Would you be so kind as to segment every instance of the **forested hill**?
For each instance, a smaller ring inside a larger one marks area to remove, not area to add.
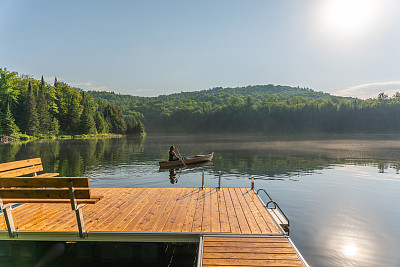
[[[119,106],[125,111],[130,110],[131,105],[134,104],[140,105],[146,103],[151,103],[161,101],[174,101],[178,100],[183,101],[187,101],[204,102],[213,105],[222,105],[227,104],[227,100],[235,101],[238,99],[247,99],[248,97],[252,98],[256,103],[266,99],[275,98],[285,98],[302,97],[318,99],[326,99],[331,97],[329,93],[317,92],[308,88],[293,87],[276,85],[269,84],[271,85],[260,85],[243,87],[227,88],[218,87],[206,90],[190,92],[184,92],[167,95],[161,95],[157,97],[141,97],[129,95],[124,95],[106,92],[90,91],[89,93],[96,98],[103,98]]]
[[[311,89],[307,88],[293,87],[268,84],[270,85],[257,85],[244,87],[228,88],[217,87],[212,89],[205,90],[193,92],[183,92],[166,96],[159,96],[164,97],[178,99],[190,99],[198,101],[211,101],[215,100],[215,96],[220,97],[232,97],[245,98],[249,97],[259,99],[274,97],[281,98],[291,98],[297,96],[316,98],[320,99],[323,98],[329,98],[331,95],[327,93],[317,92]]]
[[[110,92],[88,91],[92,97],[106,100],[122,109],[126,116],[134,117],[137,120],[142,120],[146,126],[153,130],[166,132],[178,130],[187,131],[197,131],[218,132],[222,130],[218,124],[215,127],[216,119],[209,117],[213,114],[219,116],[214,112],[225,111],[233,111],[239,109],[244,106],[256,108],[270,102],[279,102],[291,99],[292,102],[303,101],[306,99],[329,99],[332,95],[321,92],[317,92],[308,88],[293,87],[276,85],[259,85],[243,87],[229,88],[216,87],[211,89],[191,92],[184,92],[167,95],[161,95],[157,97],[142,97],[130,95],[123,95]],[[237,130],[236,122],[231,123],[228,129]],[[232,119],[229,116],[227,123]],[[198,122],[191,121],[192,118]]]
[[[362,100],[350,98],[337,97],[323,92],[317,92],[307,88],[299,88],[283,86],[264,85],[233,88],[216,88],[194,92],[185,92],[155,97],[141,97],[104,92],[93,91],[89,92],[94,98],[101,98],[120,107],[126,115],[133,116],[138,120],[142,120],[149,131],[156,132],[213,132],[236,133],[248,132],[277,133],[340,133],[344,132],[369,133],[397,133],[400,129],[400,94],[390,97],[382,93],[377,99]]]

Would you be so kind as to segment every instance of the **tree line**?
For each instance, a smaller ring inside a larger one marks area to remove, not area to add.
[[[106,134],[110,133],[119,134],[137,134],[142,135],[146,133],[142,122],[137,120],[132,116],[124,116],[121,109],[117,106],[102,99],[96,99],[79,88],[72,87],[63,82],[59,82],[55,77],[54,85],[50,85],[45,82],[42,75],[41,81],[25,75],[20,75],[16,72],[9,71],[5,68],[0,68],[0,134],[11,136],[19,136],[26,135],[40,137],[45,137],[63,135],[73,135]]]
[[[195,92],[185,92],[155,97],[142,97],[105,92],[92,91],[86,92],[79,88],[72,87],[65,83],[55,80],[53,85],[46,84],[43,79],[39,80],[0,68],[0,134],[12,135],[25,134],[33,136],[46,136],[105,133],[130,134],[145,134],[144,125],[149,132],[190,132],[235,133],[249,132],[270,134],[293,133],[398,133],[400,129],[400,92],[390,97],[381,92],[377,98],[364,100],[334,96],[306,88],[270,85],[260,85],[232,88],[223,88],[219,87]]]
[[[141,97],[104,92],[89,91],[93,97],[104,99],[119,106],[124,112],[142,120],[149,131],[166,132],[182,131],[187,132],[208,132],[235,133],[250,132],[274,134],[278,133],[398,133],[400,129],[400,92],[391,97],[382,93],[376,98],[364,100],[353,98],[339,97],[305,88],[268,85],[258,85],[235,88],[216,88],[194,92],[183,92],[178,94],[166,95],[155,97]]]

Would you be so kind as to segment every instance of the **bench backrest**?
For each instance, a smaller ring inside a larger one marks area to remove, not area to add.
[[[83,239],[87,234],[85,230],[81,207],[86,204],[94,204],[100,199],[99,197],[91,198],[88,177],[4,177],[0,177],[0,207],[3,212],[5,221],[10,238],[14,238],[16,235],[16,229],[11,211],[11,205],[19,203],[70,203],[72,208],[76,213],[79,235]]]
[[[35,173],[38,172],[43,171],[43,167],[42,165],[41,158],[32,158],[34,159],[23,160],[0,164],[0,177],[7,177],[22,176]]]
[[[23,202],[24,199],[70,199],[69,185],[71,182],[74,190],[74,195],[75,199],[90,199],[90,189],[88,177],[48,177],[44,178],[34,177],[0,177],[0,197],[3,199],[13,200],[12,199],[18,200],[18,202]]]

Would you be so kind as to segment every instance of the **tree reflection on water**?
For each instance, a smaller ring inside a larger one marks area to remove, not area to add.
[[[98,139],[75,140],[45,140],[23,143],[18,142],[0,146],[1,162],[7,162],[32,158],[41,157],[45,172],[58,172],[62,176],[70,177],[73,176],[82,176],[85,172],[102,167],[117,165],[124,161],[128,162],[133,159],[137,155],[143,151],[144,138],[136,138],[132,139],[122,138],[96,138]]]

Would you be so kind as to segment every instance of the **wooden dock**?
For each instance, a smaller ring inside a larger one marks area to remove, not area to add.
[[[91,188],[91,194],[104,196],[101,200],[94,204],[87,205],[82,208],[87,235],[85,239],[80,239],[77,233],[78,229],[75,215],[70,204],[41,203],[41,204],[28,203],[13,209],[14,220],[17,230],[16,240],[77,241],[170,242],[201,242],[199,257],[202,261],[203,266],[275,266],[308,266],[283,230],[273,219],[256,193],[249,188],[164,188]],[[6,230],[3,214],[0,214],[0,240],[10,240]]]

